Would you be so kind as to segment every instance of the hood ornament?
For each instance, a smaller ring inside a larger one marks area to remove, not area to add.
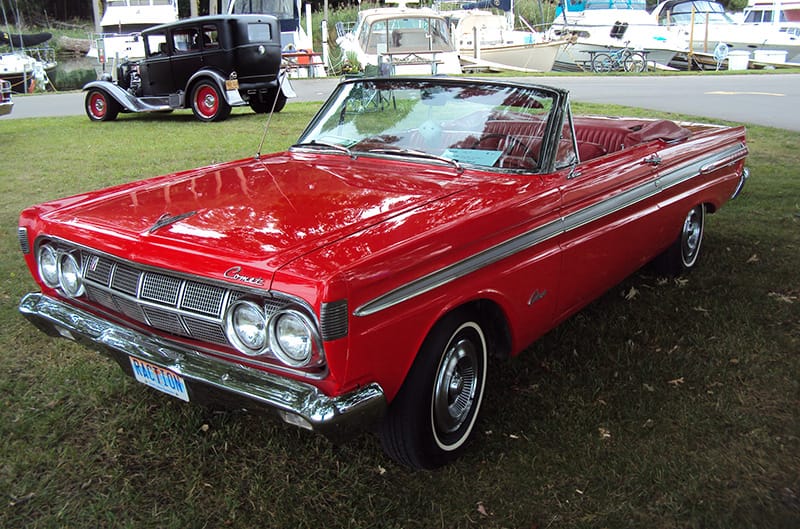
[[[196,214],[196,211],[190,211],[188,212],[173,216],[170,216],[168,213],[164,213],[153,225],[148,231],[148,233],[153,233],[161,228],[172,224],[176,222],[187,218]]]

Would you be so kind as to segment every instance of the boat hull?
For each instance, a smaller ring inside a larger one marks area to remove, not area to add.
[[[473,48],[461,49],[462,63],[480,65],[482,61],[499,67],[506,66],[509,70],[546,72],[552,70],[558,53],[566,41],[554,41],[550,42],[531,44],[523,44],[507,46],[495,46],[479,47],[479,53],[476,54]]]

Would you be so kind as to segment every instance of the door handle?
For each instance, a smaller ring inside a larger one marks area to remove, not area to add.
[[[661,157],[657,154],[652,154],[644,159],[641,163],[644,164],[648,164],[652,166],[656,166],[661,165],[662,161]]]

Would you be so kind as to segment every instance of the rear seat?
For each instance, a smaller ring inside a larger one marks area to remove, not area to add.
[[[534,161],[538,162],[542,140],[542,133],[545,125],[540,119],[514,115],[514,119],[490,119],[484,122],[482,131],[470,130],[469,123],[461,120],[462,129],[455,123],[449,123],[441,130],[435,133],[437,142],[444,149],[449,148],[480,149],[504,151],[503,167],[530,168]],[[575,117],[574,122],[579,158],[584,161],[599,157],[639,143],[660,139],[667,141],[678,141],[690,135],[690,131],[668,120],[626,119],[599,117]],[[430,149],[430,139],[416,132],[409,139],[409,148]]]
[[[601,117],[576,117],[574,121],[577,143],[588,142],[601,146],[607,153],[615,152],[629,146],[657,139],[661,139],[665,141],[678,141],[687,137],[691,134],[689,130],[684,128],[669,120],[622,119]],[[587,159],[582,154],[581,159]]]

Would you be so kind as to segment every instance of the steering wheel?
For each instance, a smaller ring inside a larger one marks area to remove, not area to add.
[[[532,155],[533,147],[515,136],[501,133],[491,133],[482,136],[474,142],[469,148],[474,149],[480,149],[481,144],[500,138],[495,147],[499,147],[502,153],[496,164],[499,167],[504,167],[528,169],[536,169],[539,165]],[[520,154],[512,154],[516,149]],[[490,150],[499,150],[494,148]]]

